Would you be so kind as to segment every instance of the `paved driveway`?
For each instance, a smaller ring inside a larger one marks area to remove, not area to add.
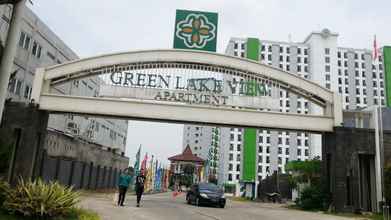
[[[142,207],[139,208],[135,207],[135,195],[128,195],[124,207],[118,207],[114,205],[112,194],[94,194],[82,198],[81,207],[93,210],[100,214],[103,220],[151,220],[202,220],[231,220],[282,220],[348,220],[352,220],[352,218],[345,218],[317,213],[287,209],[277,204],[270,204],[246,202],[228,201],[225,209],[208,207],[198,207],[185,204],[184,194],[173,199],[170,193],[163,193],[161,194],[147,195],[143,197]]]

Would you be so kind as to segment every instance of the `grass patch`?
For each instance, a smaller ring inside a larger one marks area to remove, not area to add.
[[[73,209],[67,216],[51,218],[41,218],[44,220],[101,220],[101,218],[95,213],[87,210],[81,209]],[[36,216],[35,218],[31,217],[32,218],[26,217],[13,215],[3,212],[0,211],[0,219],[3,220],[37,220]]]
[[[244,197],[230,197],[228,198],[232,201],[237,201],[242,202],[253,201],[251,199]]]

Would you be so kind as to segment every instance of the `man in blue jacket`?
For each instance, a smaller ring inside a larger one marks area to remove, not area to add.
[[[118,202],[118,206],[124,206],[124,202],[126,193],[129,186],[132,181],[133,172],[133,168],[131,167],[130,167],[127,169],[120,175],[119,180],[119,187],[118,185],[119,191]]]

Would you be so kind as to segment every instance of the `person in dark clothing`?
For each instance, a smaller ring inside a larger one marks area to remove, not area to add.
[[[127,169],[126,168],[125,172],[120,175],[119,180],[119,186],[118,184],[119,191],[118,202],[118,206],[124,206],[124,202],[126,193],[130,183],[131,183],[133,174],[133,168],[131,167]]]
[[[137,175],[135,183],[135,187],[137,199],[137,207],[140,207],[140,202],[142,195],[144,191],[144,185],[145,179],[144,170],[140,170],[142,171]]]

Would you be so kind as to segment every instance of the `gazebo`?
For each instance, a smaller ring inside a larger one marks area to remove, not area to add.
[[[182,153],[168,158],[171,164],[170,168],[172,174],[182,174],[184,173],[184,169],[187,165],[192,164],[195,168],[194,173],[196,176],[196,180],[194,181],[198,182],[202,181],[202,171],[204,164],[204,160],[201,158],[193,154],[191,149],[188,145]]]

